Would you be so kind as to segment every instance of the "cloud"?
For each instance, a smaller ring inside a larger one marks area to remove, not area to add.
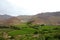
[[[15,15],[32,15],[43,12],[47,12],[60,11],[60,0],[0,0],[0,14],[4,14]]]
[[[13,5],[6,0],[0,0],[0,14],[6,14],[16,16],[24,13],[24,9],[23,8],[19,8]]]

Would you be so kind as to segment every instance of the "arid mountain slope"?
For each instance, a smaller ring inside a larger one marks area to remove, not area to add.
[[[34,16],[30,15],[21,15],[16,17],[22,21],[20,22],[26,22],[30,21],[30,19]]]
[[[14,16],[6,15],[7,14],[3,15],[0,15],[0,24],[4,24],[5,21],[10,18]]]
[[[43,13],[35,15],[34,20],[33,24],[34,23],[38,24],[42,24],[53,25],[60,25],[60,12],[45,12],[47,13]]]
[[[16,25],[22,23],[20,22],[21,20],[16,17],[11,17],[13,18],[10,18],[7,20],[5,22],[6,25]]]
[[[36,15],[22,15],[15,17],[8,15],[0,15],[0,24],[8,25],[12,25],[15,24],[13,25],[19,24],[25,22],[33,21],[31,22],[34,24],[40,24],[53,25],[60,25],[60,12],[47,12],[45,13],[39,13]]]

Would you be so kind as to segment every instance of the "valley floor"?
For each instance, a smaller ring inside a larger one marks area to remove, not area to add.
[[[40,25],[27,25],[23,24],[25,25],[17,25],[9,27],[8,27],[3,28],[5,27],[2,28],[1,26],[0,31],[0,40],[60,40],[60,26],[52,26]]]

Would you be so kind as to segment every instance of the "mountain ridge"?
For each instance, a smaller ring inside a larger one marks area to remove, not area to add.
[[[45,12],[45,13],[39,13],[35,15],[19,15],[20,16],[0,15],[0,24],[8,24],[8,22],[10,22],[14,24],[19,24],[23,22],[29,22],[29,21],[34,21],[32,22],[33,24],[60,25],[60,12]],[[14,20],[15,20],[15,21]],[[12,22],[11,21],[12,21]],[[14,23],[13,22],[14,22]]]

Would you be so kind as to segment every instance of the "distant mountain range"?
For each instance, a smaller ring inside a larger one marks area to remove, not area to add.
[[[5,15],[0,15],[0,20],[6,20],[12,17],[14,17],[9,15],[3,14]]]
[[[44,13],[39,13],[36,15],[22,15],[14,17],[15,16],[5,15],[0,15],[0,25],[12,25],[15,24],[13,25],[19,24],[25,22],[34,21],[31,23],[36,24],[40,24],[53,25],[60,25],[60,12],[46,12]]]
[[[0,25],[5,24],[5,21],[14,16],[6,15],[7,14],[3,15],[0,15]]]

